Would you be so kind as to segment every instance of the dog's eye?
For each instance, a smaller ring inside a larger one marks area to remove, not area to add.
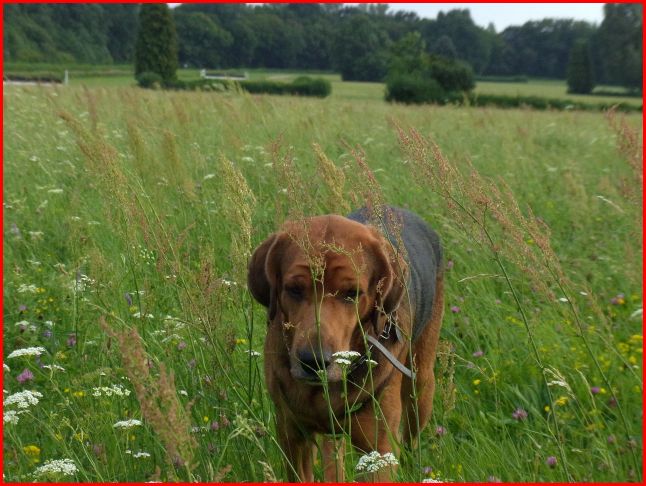
[[[298,286],[290,286],[285,288],[285,290],[288,295],[289,296],[295,300],[302,300],[304,297],[304,290],[302,287]]]
[[[342,298],[344,302],[349,303],[353,303],[357,301],[362,294],[363,293],[361,290],[355,289],[351,289],[340,293],[340,297]]]

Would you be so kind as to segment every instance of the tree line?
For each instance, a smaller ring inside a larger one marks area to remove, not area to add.
[[[179,66],[202,68],[282,68],[339,71],[346,80],[383,80],[387,72],[391,49],[408,34],[418,33],[429,54],[467,62],[477,76],[527,76],[565,79],[571,55],[584,56],[589,70],[597,84],[621,85],[637,89],[641,88],[642,10],[641,4],[605,4],[604,19],[600,25],[575,20],[551,19],[532,21],[497,32],[493,26],[482,27],[475,24],[468,9],[456,9],[440,14],[434,19],[421,18],[412,12],[391,11],[383,4],[352,6],[340,4],[269,4],[252,6],[243,4],[183,4],[172,10],[177,37]],[[4,9],[4,60],[20,62],[69,62],[103,64],[133,62],[138,24],[139,6],[135,4],[7,4]]]

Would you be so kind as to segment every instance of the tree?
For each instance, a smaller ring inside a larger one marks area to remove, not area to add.
[[[604,9],[604,19],[598,30],[598,41],[600,60],[603,66],[604,82],[620,85],[637,90],[641,89],[642,83],[642,6],[638,4],[605,4]]]
[[[382,81],[387,72],[388,50],[390,40],[387,34],[381,30],[373,19],[366,14],[351,14],[345,19],[337,32],[334,41],[334,59],[336,67],[340,72],[343,80],[367,81]]]
[[[430,51],[431,53],[447,59],[453,60],[457,59],[457,52],[451,38],[446,35],[442,35],[434,44]]]
[[[222,64],[222,53],[233,41],[231,34],[219,26],[216,22],[216,18],[203,13],[183,13],[179,11],[174,15],[178,36],[179,60],[182,65],[186,64],[191,66],[203,68],[219,68]]]
[[[584,40],[580,40],[572,47],[567,73],[568,92],[578,94],[587,94],[591,92],[594,87],[593,71],[588,42]]]
[[[176,72],[178,65],[178,51],[176,30],[172,15],[167,4],[142,4],[139,17],[139,28],[136,42],[135,55],[135,78],[146,71],[158,74],[164,82],[176,79]]]

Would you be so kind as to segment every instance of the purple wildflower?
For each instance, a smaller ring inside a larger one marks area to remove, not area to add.
[[[195,359],[191,359],[187,364],[190,369],[191,369],[195,368],[196,364],[196,360]]]
[[[448,260],[446,264],[446,268],[448,269],[452,269],[454,265],[454,261],[452,260]]]
[[[230,421],[228,419],[224,414],[221,414],[220,417],[221,422],[221,426],[226,428],[227,427],[230,425]]]
[[[499,299],[495,299],[495,304],[499,304],[498,305],[502,303],[503,302]]]
[[[70,347],[74,347],[77,343],[77,339],[75,334],[73,333],[69,335],[67,341],[67,346]]]
[[[129,292],[125,292],[124,297],[129,307],[133,305],[132,297],[130,293]]]
[[[34,377],[33,373],[28,369],[24,369],[16,378],[16,380],[20,383],[24,383],[33,379]]]
[[[19,307],[19,312],[21,313],[26,311],[27,310],[27,306],[21,304]]]
[[[607,443],[610,444],[615,444],[616,442],[616,437],[613,435],[609,435],[607,438]]]
[[[484,354],[485,353],[481,350],[477,350],[471,355],[474,357],[478,358],[483,356]]]
[[[427,466],[423,468],[423,472],[426,476],[430,476],[432,474],[433,470],[433,468],[429,466]]]
[[[220,426],[219,422],[217,421],[212,421],[210,425],[210,427],[211,431],[215,431],[219,430]]]
[[[546,465],[551,468],[555,468],[557,464],[557,458],[554,456],[549,456],[546,460]]]
[[[512,414],[512,416],[515,420],[520,421],[527,419],[528,415],[528,414],[525,410],[521,408],[517,408]]]
[[[439,437],[441,437],[447,434],[447,432],[446,428],[440,425],[441,426],[437,426],[435,430],[435,435]]]
[[[613,408],[617,407],[617,400],[613,397],[611,397],[608,401],[608,406],[612,408]]]
[[[596,386],[594,386],[590,388],[590,392],[594,395],[596,395],[600,393],[600,387]]]
[[[451,312],[455,313],[459,313],[460,311],[460,307],[456,306],[452,306],[450,310],[451,310]]]
[[[181,351],[187,347],[187,343],[185,341],[181,341],[177,346],[177,349]]]
[[[625,302],[625,295],[620,293],[621,294],[618,294],[610,300],[610,303],[613,305],[623,305]]]
[[[44,338],[48,339],[52,337],[52,331],[49,329],[45,329],[47,330],[43,331],[43,334],[42,334]]]

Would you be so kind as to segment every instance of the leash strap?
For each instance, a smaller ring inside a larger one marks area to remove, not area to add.
[[[370,344],[380,351],[384,356],[387,359],[391,362],[396,369],[406,376],[412,380],[415,378],[415,373],[403,364],[386,348],[380,343],[377,339],[370,335],[365,335]]]

